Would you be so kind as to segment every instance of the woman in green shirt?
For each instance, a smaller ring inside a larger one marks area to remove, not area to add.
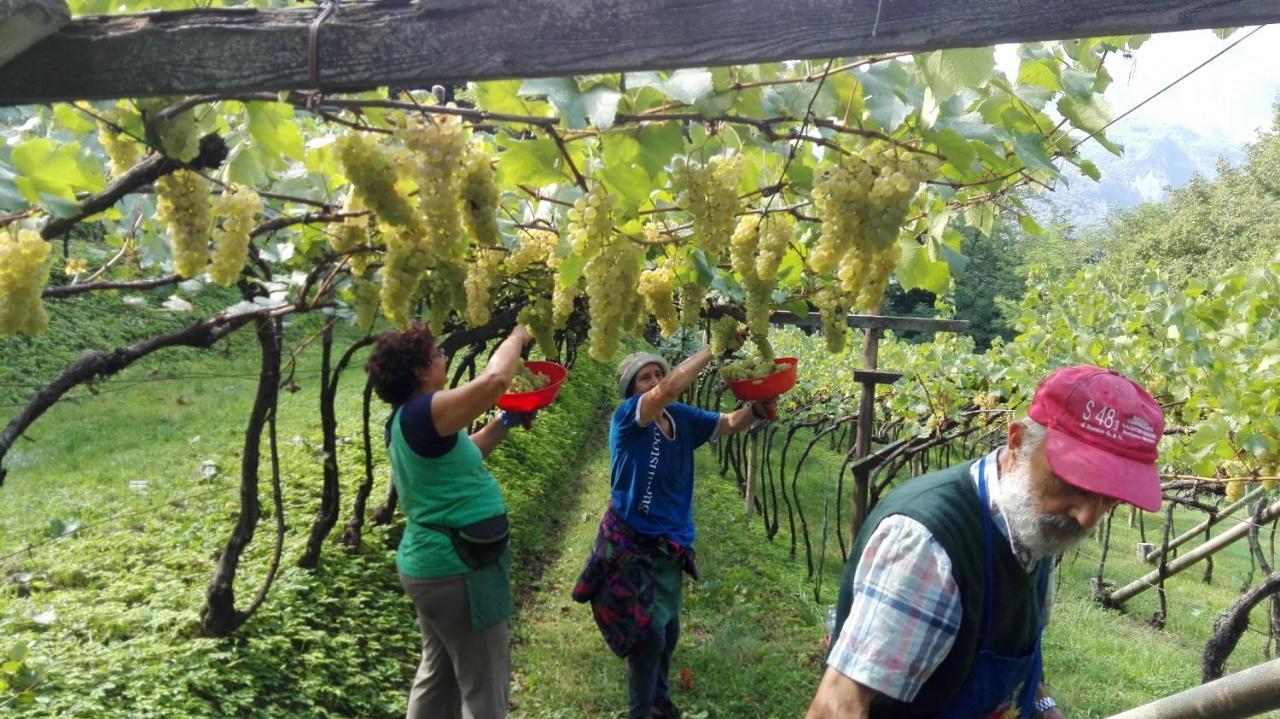
[[[393,480],[407,520],[395,560],[402,584],[415,606],[422,636],[422,657],[409,697],[407,718],[484,719],[505,717],[510,677],[507,619],[513,608],[509,584],[510,553],[505,548],[506,510],[500,488],[482,460],[523,417],[506,413],[471,435],[465,430],[508,389],[520,362],[522,348],[531,338],[522,327],[516,327],[494,352],[483,372],[466,384],[446,390],[448,358],[439,352],[429,330],[415,322],[405,331],[380,334],[366,367],[377,395],[393,407],[386,431]],[[473,556],[470,549],[479,547],[481,556]]]

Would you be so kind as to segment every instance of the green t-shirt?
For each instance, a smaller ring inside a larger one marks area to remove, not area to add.
[[[392,420],[389,450],[394,482],[401,505],[408,521],[397,551],[397,569],[406,575],[427,578],[465,574],[471,570],[458,557],[447,534],[423,526],[429,524],[458,527],[507,512],[497,481],[484,466],[482,453],[463,431],[458,433],[458,440],[450,451],[438,458],[427,458],[418,454],[408,444],[401,430],[398,410]]]

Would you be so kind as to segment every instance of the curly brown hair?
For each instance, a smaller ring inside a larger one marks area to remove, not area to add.
[[[373,384],[373,389],[382,400],[394,406],[399,406],[408,400],[419,387],[419,370],[429,366],[435,351],[435,340],[429,329],[415,320],[404,332],[388,331],[376,336],[373,350],[365,366]]]

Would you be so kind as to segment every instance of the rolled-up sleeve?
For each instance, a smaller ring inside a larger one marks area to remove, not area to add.
[[[852,607],[828,658],[829,667],[879,693],[901,701],[911,702],[951,649],[960,625],[962,609],[957,585],[953,579],[951,561],[942,546],[922,524],[906,516],[896,515],[884,519],[869,537],[860,558],[854,581]]]

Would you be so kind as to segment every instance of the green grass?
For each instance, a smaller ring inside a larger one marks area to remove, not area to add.
[[[734,485],[718,477],[711,452],[701,450],[695,492],[695,514],[700,582],[686,581],[685,611],[682,617],[682,638],[673,659],[673,699],[688,717],[792,717],[802,715],[816,685],[822,651],[822,626],[800,563],[788,561],[785,546],[760,540],[757,518],[746,520]],[[608,457],[601,453],[583,475],[579,505],[573,510],[560,557],[544,574],[542,594],[524,612],[516,628],[514,718],[615,717],[626,710],[625,662],[609,652],[591,617],[589,606],[573,603],[569,594],[591,547],[608,494]]]

